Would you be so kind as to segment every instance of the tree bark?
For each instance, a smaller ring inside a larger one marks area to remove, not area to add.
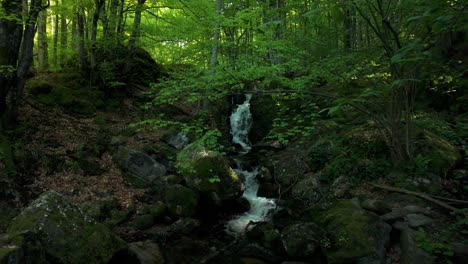
[[[146,0],[138,0],[138,3],[136,7],[134,20],[133,29],[131,35],[129,39],[128,50],[128,56],[125,70],[128,71],[131,67],[131,61],[135,53],[136,45],[137,42],[139,38],[140,34],[141,16]]]
[[[66,60],[66,56],[68,47],[68,26],[66,16],[62,14],[61,16],[60,23],[60,64],[63,66]],[[66,0],[62,0],[62,5],[64,5]]]
[[[80,72],[82,73],[83,77],[87,78],[89,74],[86,56],[85,41],[85,16],[84,7],[81,1],[80,0],[80,4],[79,9],[77,14],[78,30],[78,37],[79,41],[78,45],[79,55],[79,64]]]
[[[210,66],[214,68],[218,65],[218,54],[219,50],[220,32],[220,26],[221,14],[223,2],[222,0],[217,0],[216,17],[216,23],[214,31],[213,41],[212,58],[211,56]]]
[[[41,12],[40,13],[38,19],[38,36],[37,43],[38,65],[38,70],[39,72],[43,72],[47,70],[48,68],[48,53],[47,32],[47,14],[45,10]]]

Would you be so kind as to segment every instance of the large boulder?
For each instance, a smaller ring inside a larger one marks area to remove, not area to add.
[[[189,188],[182,185],[177,184],[172,186],[171,186],[166,190],[165,199],[168,210],[173,214],[177,216],[183,217],[187,217],[191,216],[195,213],[198,202],[198,194]]]
[[[360,208],[355,200],[341,200],[329,209],[319,214],[315,218],[322,226],[326,230],[328,238],[330,241],[329,245],[324,248],[328,263],[385,263],[385,258],[386,246],[389,244],[391,227],[380,219],[377,215],[365,211]]]
[[[242,184],[240,179],[234,170],[230,167],[226,158],[219,153],[212,151],[208,151],[203,147],[191,144],[182,150],[177,157],[177,167],[180,173],[184,175],[187,186],[194,190],[203,194],[207,194],[214,199],[217,203],[236,199],[242,195]]]
[[[316,224],[312,223],[297,223],[299,224],[294,224],[287,227],[282,231],[282,241],[285,249],[289,256],[294,257],[300,257],[307,258],[313,256],[320,247],[320,243],[322,232],[320,228]]]
[[[22,256],[25,260],[33,254],[43,251],[44,255],[48,262],[59,263],[108,263],[115,254],[126,249],[126,243],[115,235],[105,226],[97,222],[83,213],[79,208],[72,205],[65,200],[61,195],[54,191],[50,191],[45,193],[33,202],[22,212],[18,216],[14,218],[7,231],[11,245],[23,249]],[[34,243],[34,247],[29,246]],[[30,251],[31,247],[35,249]]]
[[[150,184],[154,182],[158,179],[166,175],[167,170],[165,166],[159,163],[145,153],[137,150],[134,150],[123,147],[121,147],[118,152],[116,156],[117,162],[121,165],[122,169],[126,172],[127,180],[131,183],[136,183],[140,185]]]

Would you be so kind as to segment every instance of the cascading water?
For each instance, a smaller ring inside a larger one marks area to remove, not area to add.
[[[248,138],[249,133],[252,125],[252,116],[250,110],[250,100],[252,96],[251,94],[247,94],[246,99],[243,104],[237,106],[237,107],[230,117],[231,133],[233,137],[232,142],[240,145],[243,150],[240,154],[247,154],[251,149],[251,144]]]
[[[243,233],[250,222],[264,221],[268,214],[270,212],[276,208],[275,200],[257,196],[259,185],[256,179],[257,169],[250,171],[243,170],[239,161],[238,167],[240,167],[234,171],[244,179],[244,190],[243,197],[250,203],[250,210],[240,215],[229,221],[226,225],[226,232],[235,236],[238,234]],[[250,100],[253,95],[247,94],[246,99],[243,104],[237,106],[230,117],[231,131],[233,138],[232,142],[238,144],[242,147],[241,155],[247,154],[251,149],[251,144],[248,137],[252,124],[252,116],[250,110]]]

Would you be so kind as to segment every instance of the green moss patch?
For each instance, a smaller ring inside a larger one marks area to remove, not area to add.
[[[83,214],[81,210],[65,201],[63,197],[54,191],[50,191],[42,195],[13,220],[7,231],[12,240],[18,245],[22,245],[25,240],[25,234],[35,234],[36,238],[44,248],[48,256],[61,263],[107,263],[113,256],[117,252],[125,248],[126,244],[103,225],[97,223],[91,218]]]

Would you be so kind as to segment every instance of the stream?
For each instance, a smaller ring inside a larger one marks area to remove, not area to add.
[[[259,187],[256,177],[258,173],[258,168],[255,168],[251,171],[244,170],[242,166],[242,157],[249,153],[252,147],[248,137],[253,122],[252,115],[250,111],[250,101],[252,97],[252,94],[247,94],[244,102],[236,107],[230,117],[232,141],[235,144],[239,144],[242,149],[239,153],[239,156],[235,158],[237,165],[236,172],[243,180],[244,190],[243,197],[249,202],[250,206],[249,211],[235,217],[226,223],[226,232],[231,235],[236,236],[239,234],[244,233],[247,226],[250,222],[264,221],[267,217],[268,213],[276,208],[275,200],[257,196],[257,192]]]

